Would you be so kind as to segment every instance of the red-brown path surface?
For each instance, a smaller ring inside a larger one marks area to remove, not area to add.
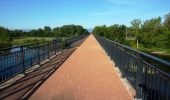
[[[126,89],[117,74],[113,67],[113,65],[107,56],[104,51],[96,40],[93,35],[90,35],[85,41],[66,61],[46,82],[29,98],[32,100],[133,100],[133,98]]]

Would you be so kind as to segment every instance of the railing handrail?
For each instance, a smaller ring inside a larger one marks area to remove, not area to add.
[[[129,47],[110,40],[105,38],[101,36],[95,35],[96,38],[99,43],[105,51],[112,61],[114,61],[115,65],[115,67],[118,67],[121,72],[121,75],[122,77],[127,79],[130,84],[135,90],[136,94],[135,93],[135,98],[145,100],[170,100],[170,91],[169,93],[170,87],[170,75],[169,71],[170,67],[170,63],[159,58],[153,56],[134,49]]]
[[[47,43],[47,41],[43,42],[39,42],[28,44],[15,46],[11,47],[5,48],[0,49],[0,51],[10,50],[13,49],[17,48],[30,46],[34,45],[39,44]],[[51,40],[54,41],[58,41],[56,40]],[[59,40],[59,42],[60,42],[60,41]]]
[[[126,49],[130,50],[139,54],[144,57],[148,58],[155,61],[164,65],[170,67],[170,62],[166,61],[162,59],[151,55],[140,51],[127,46],[121,44],[113,41],[105,38],[101,36],[98,37],[101,37],[106,40],[118,45],[124,47]]]

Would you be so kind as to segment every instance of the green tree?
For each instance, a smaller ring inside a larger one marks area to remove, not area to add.
[[[53,28],[53,36],[57,37],[61,37],[62,33],[61,32],[60,27],[55,27],[57,28]]]
[[[9,30],[3,27],[0,27],[0,42],[4,42],[9,40]]]
[[[135,31],[136,40],[137,48],[139,48],[139,33],[141,25],[141,20],[140,19],[136,19],[132,21],[131,24]]]
[[[107,29],[106,25],[102,25],[104,26],[96,26],[93,31],[93,34],[96,34],[101,36],[108,37],[107,33]]]
[[[165,44],[167,49],[170,49],[170,32],[169,30],[166,34],[166,38],[167,37],[165,41],[167,42]]]
[[[36,36],[39,37],[45,37],[46,35],[45,31],[43,29],[39,28],[36,32]]]
[[[111,26],[106,27],[108,26],[105,25],[101,26],[96,26],[93,31],[93,34],[99,35],[109,39],[120,43],[124,43],[125,39],[125,35],[126,27],[125,25],[121,25],[115,24]]]
[[[85,31],[82,26],[78,25],[76,26],[75,27],[75,34],[78,35],[82,35],[83,33],[83,31]]]
[[[44,28],[45,36],[50,36],[51,38],[52,34],[52,31],[50,27],[49,26],[45,26]]]
[[[86,32],[88,31],[81,26],[79,25],[65,25],[61,27],[60,28],[61,36],[64,37],[70,37],[80,35],[88,33]]]
[[[166,31],[167,33],[167,29],[164,27],[163,26],[161,22],[161,18],[159,17],[157,18],[153,18],[149,20],[147,20],[143,23],[142,28],[142,33],[144,33],[139,36],[141,36],[140,40],[144,45],[146,47],[150,47],[148,48],[155,47],[165,47],[165,41],[164,41],[166,37],[165,36]]]
[[[165,18],[164,25],[167,29],[168,27],[169,32],[170,30],[170,14],[169,12],[166,16],[165,14]]]
[[[24,33],[22,30],[15,29],[17,30],[14,30],[9,33],[10,37],[23,37],[27,35],[25,31]]]

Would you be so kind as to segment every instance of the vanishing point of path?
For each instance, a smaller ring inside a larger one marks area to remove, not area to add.
[[[113,67],[113,65],[107,56],[102,48],[94,37],[93,35],[90,35],[78,49],[67,59],[65,63],[63,63],[57,71],[53,73],[53,75],[43,83],[40,87],[30,98],[32,100],[133,100],[133,98],[129,93],[121,81],[119,77]]]

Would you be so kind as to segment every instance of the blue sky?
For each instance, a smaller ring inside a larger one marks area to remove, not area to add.
[[[104,25],[121,24],[130,25],[130,21],[136,18],[141,20],[143,21],[150,18],[155,17],[161,16],[162,17],[166,14],[170,12],[170,0],[1,0],[0,5],[0,26],[3,26],[12,29],[32,29],[41,28],[45,26],[55,27],[60,26],[67,24],[78,24],[83,26],[86,28],[92,28],[97,25]]]

